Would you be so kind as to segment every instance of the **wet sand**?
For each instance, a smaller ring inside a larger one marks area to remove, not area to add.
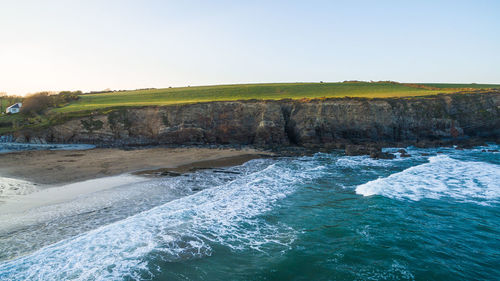
[[[269,153],[253,149],[244,149],[240,150],[232,149],[186,148],[150,148],[131,150],[105,148],[81,151],[28,151],[4,154],[0,154],[0,176],[11,178],[21,179],[43,185],[58,185],[129,173],[148,174],[147,171],[165,169],[180,172],[185,172],[199,168],[211,168],[238,165],[255,158],[270,155]]]
[[[110,149],[101,149],[65,151],[28,151],[4,154],[0,154],[0,235],[27,225],[44,222],[51,219],[55,216],[67,215],[78,211],[78,202],[84,200],[86,196],[118,188],[115,192],[120,192],[119,187],[131,184],[149,181],[148,177],[167,176],[203,169],[239,165],[252,159],[268,156],[272,154],[252,149],[236,150],[232,149],[183,148],[148,148],[132,150]],[[70,204],[77,204],[75,208]]]

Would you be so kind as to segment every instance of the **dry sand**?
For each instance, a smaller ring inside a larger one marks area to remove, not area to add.
[[[131,150],[108,149],[98,149],[71,151],[29,151],[4,154],[0,154],[0,176],[26,180],[37,184],[48,185],[57,185],[122,174],[149,170],[168,169],[184,172],[197,167],[203,168],[229,166],[241,164],[249,160],[271,154],[253,149],[245,149],[241,150],[231,149],[185,148],[151,148]]]
[[[135,183],[151,180],[144,176],[156,176],[163,173],[182,173],[197,169],[222,167],[238,165],[252,159],[270,155],[269,153],[251,149],[237,150],[231,149],[183,148],[149,148],[133,150],[109,149],[99,149],[71,151],[29,151],[4,154],[0,154],[0,234],[31,224],[44,222],[58,216],[64,216],[79,211],[79,204],[91,204],[85,200],[86,196],[113,189],[120,193],[120,187]],[[95,208],[100,203],[94,202]]]

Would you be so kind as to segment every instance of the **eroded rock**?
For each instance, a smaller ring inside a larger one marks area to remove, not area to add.
[[[244,101],[214,102],[180,105],[119,109],[106,114],[96,113],[89,117],[78,118],[38,131],[23,131],[16,140],[23,142],[35,137],[51,142],[66,143],[82,143],[105,144],[122,146],[129,145],[150,145],[165,144],[182,145],[205,144],[230,145],[250,145],[262,147],[286,146],[291,145],[316,149],[334,149],[346,146],[346,155],[367,155],[374,154],[374,157],[390,157],[370,147],[352,147],[353,143],[360,145],[364,143],[376,143],[379,147],[387,143],[411,143],[419,147],[429,147],[450,146],[459,140],[489,137],[493,139],[500,139],[500,91],[482,94],[469,94],[443,95],[421,98],[397,98],[375,99],[347,98],[302,101],[296,100],[270,101]],[[481,143],[471,141],[470,145],[476,146]]]

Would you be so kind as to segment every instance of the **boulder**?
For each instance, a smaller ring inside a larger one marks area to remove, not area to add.
[[[25,136],[21,134],[22,135],[17,136],[14,141],[14,142],[19,143],[24,143],[26,142],[26,138]]]
[[[370,158],[375,159],[393,159],[396,157],[393,154],[380,151],[372,151],[370,154]]]
[[[377,146],[373,145],[346,145],[345,150],[345,155],[350,156],[371,155],[373,153],[379,153],[381,152],[381,148]]]

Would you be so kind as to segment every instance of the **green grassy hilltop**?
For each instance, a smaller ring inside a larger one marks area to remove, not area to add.
[[[64,107],[56,109],[57,112],[68,112],[120,106],[136,106],[165,105],[215,101],[226,101],[255,99],[260,100],[276,100],[289,98],[294,99],[330,97],[365,97],[369,98],[382,97],[399,97],[429,95],[451,91],[447,89],[418,88],[396,83],[384,82],[373,83],[363,82],[347,82],[343,83],[298,83],[252,84],[206,86],[140,90],[81,95],[79,100]]]
[[[79,94],[76,100],[49,108],[42,114],[35,116],[26,116],[22,114],[6,115],[0,116],[0,133],[10,132],[19,128],[45,126],[78,116],[85,116],[96,110],[100,111],[124,107],[157,106],[215,101],[258,100],[301,99],[354,97],[373,98],[402,97],[425,96],[446,93],[475,91],[483,89],[500,88],[500,85],[486,84],[407,84],[388,81],[382,82],[366,82],[350,81],[335,83],[286,83],[225,85],[186,87],[123,91],[117,91],[98,93]]]
[[[248,99],[268,100],[314,98],[356,97],[375,98],[420,96],[454,92],[461,90],[468,89],[500,88],[500,85],[462,84],[405,84],[390,82],[344,82],[340,83],[287,83],[265,84],[247,84],[189,87],[141,90],[112,92],[108,93],[90,94],[81,95],[79,100],[61,108],[56,109],[57,112],[67,112],[105,108],[109,107],[163,105],[216,101],[250,100]]]

